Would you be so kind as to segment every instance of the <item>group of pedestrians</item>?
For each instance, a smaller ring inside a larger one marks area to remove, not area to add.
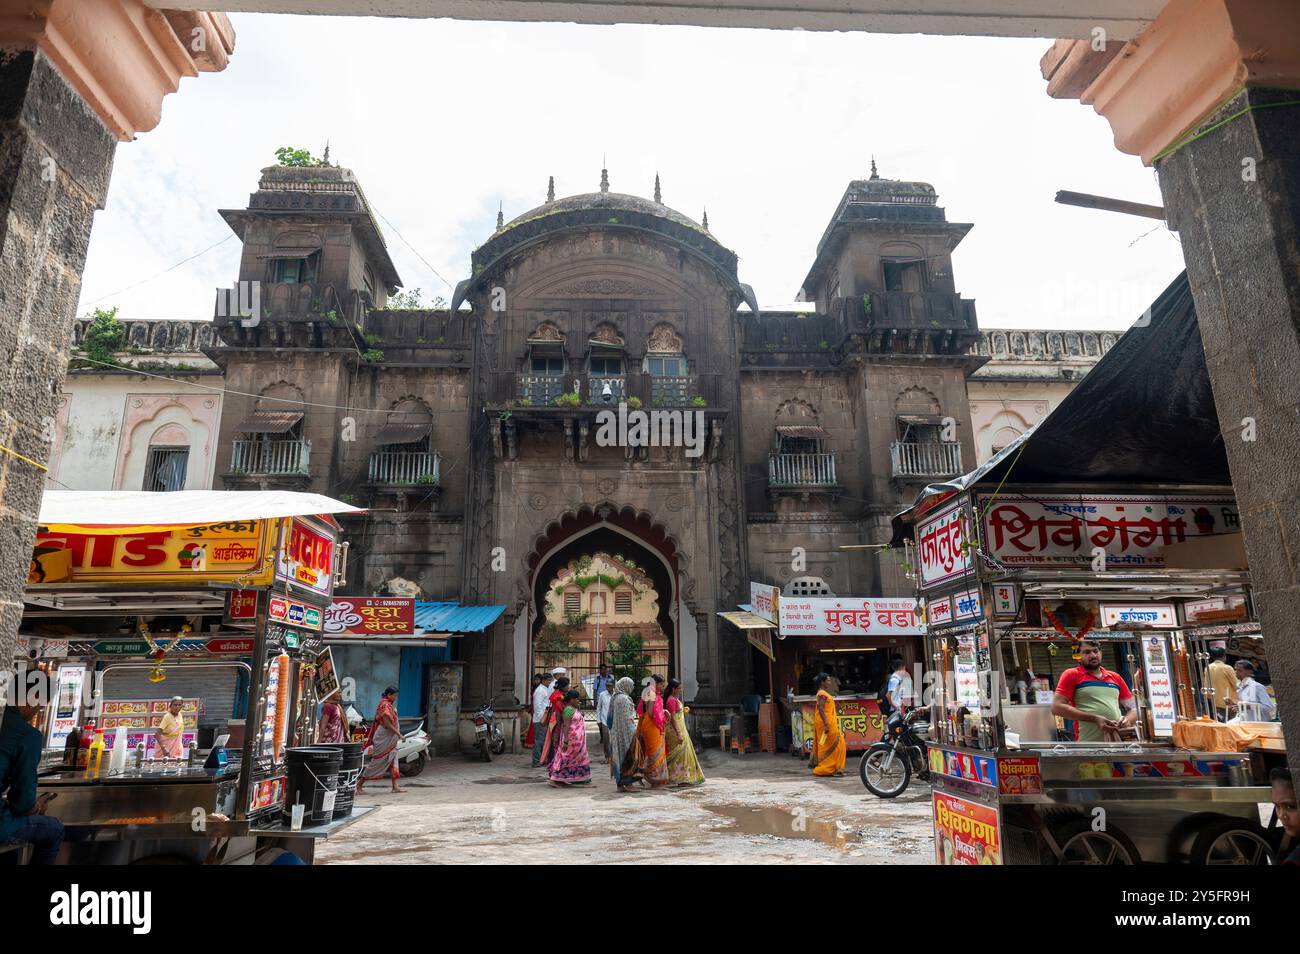
[[[595,680],[596,713],[602,750],[619,792],[632,791],[634,786],[696,785],[705,781],[685,721],[687,709],[681,698],[681,681],[652,674],[644,678],[638,700],[634,701],[635,683],[631,677],[614,678],[602,664]],[[581,695],[562,668],[536,675],[532,701],[532,766],[547,768],[549,784],[557,787],[591,782],[591,758],[588,750],[586,725],[580,705]]]

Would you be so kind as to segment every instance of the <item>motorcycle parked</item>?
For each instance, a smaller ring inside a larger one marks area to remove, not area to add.
[[[424,769],[429,758],[428,751],[431,745],[431,738],[424,730],[424,723],[422,719],[416,727],[404,733],[402,739],[398,744],[395,757],[401,777],[412,777],[420,774]],[[368,737],[370,724],[354,707],[349,706],[345,713],[349,726],[349,737],[351,741],[365,742]]]
[[[431,738],[424,730],[424,721],[422,720],[415,728],[406,733],[398,744],[396,757],[401,777],[411,777],[419,775],[424,769],[428,760],[427,752],[431,744]]]
[[[504,734],[497,721],[494,711],[489,703],[484,703],[474,715],[475,737],[475,744],[479,750],[481,761],[490,762],[493,754],[500,755],[505,751],[506,743]]]
[[[904,716],[896,710],[887,717],[883,738],[869,747],[860,760],[859,773],[863,783],[869,791],[881,798],[894,798],[906,790],[914,772],[923,780],[929,781],[928,762],[926,744],[929,728],[929,709],[917,707]]]

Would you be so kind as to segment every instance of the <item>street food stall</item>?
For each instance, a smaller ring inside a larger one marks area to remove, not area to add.
[[[790,754],[806,756],[812,751],[813,715],[816,702],[812,679],[821,671],[831,674],[838,719],[849,752],[864,751],[883,737],[884,721],[878,697],[891,672],[890,659],[897,654],[910,666],[916,659],[924,629],[918,616],[916,598],[847,597],[782,595],[776,586],[751,582],[751,602],[740,607],[741,612],[719,614],[742,629],[769,662],[769,680],[791,734]]]
[[[1255,625],[1249,606],[1250,585],[1236,508],[1211,398],[1196,365],[1200,344],[1184,280],[1156,302],[1150,325],[1132,329],[1054,413],[971,474],[926,488],[913,506],[895,518],[894,544],[904,547],[925,612],[928,666],[923,694],[931,708],[930,759],[936,862],[947,864],[1127,863],[1158,862],[1265,864],[1276,859],[1283,833],[1261,823],[1261,810],[1270,800],[1266,771],[1282,756],[1256,746],[1261,739],[1281,740],[1275,724],[1214,722],[1198,698],[1204,675],[1197,610],[1221,602],[1242,608],[1238,626]],[[1137,718],[1130,731],[1072,724],[1052,714],[1053,695],[1066,673],[1090,686],[1115,686],[1107,675],[1078,667],[1084,638],[1100,644],[1102,665],[1130,688]],[[1181,373],[1157,381],[1148,364],[1169,361]]]
[[[38,790],[56,795],[48,811],[65,824],[65,858],[71,863],[198,862],[251,863],[262,847],[282,847],[310,863],[314,842],[362,816],[351,810],[351,778],[358,753],[313,748],[317,702],[339,689],[320,631],[343,561],[334,514],[356,510],[329,498],[301,492],[197,492],[46,493],[42,508],[20,631],[16,669],[43,669],[54,683],[42,730],[47,740]]]

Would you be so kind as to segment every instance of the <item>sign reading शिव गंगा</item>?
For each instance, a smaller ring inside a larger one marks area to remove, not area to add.
[[[925,631],[920,622],[915,600],[908,598],[783,597],[780,603],[780,634],[784,636],[855,635],[921,635]]]
[[[1107,568],[1164,567],[1164,546],[1200,537],[1240,532],[1241,526],[1235,501],[1229,496],[1210,497],[1170,496],[1165,497],[1040,495],[1032,499],[996,499],[984,511],[984,543],[994,558],[1005,565],[1021,567],[1035,566],[1087,570],[1093,565],[1095,547],[1105,550]]]

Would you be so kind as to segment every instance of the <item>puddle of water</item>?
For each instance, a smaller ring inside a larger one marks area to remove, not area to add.
[[[856,829],[841,827],[837,819],[814,818],[801,811],[777,807],[756,808],[748,805],[729,805],[716,804],[703,806],[706,810],[733,820],[735,825],[722,831],[741,834],[766,835],[796,839],[813,840],[839,848],[844,848],[861,841],[860,834]]]

